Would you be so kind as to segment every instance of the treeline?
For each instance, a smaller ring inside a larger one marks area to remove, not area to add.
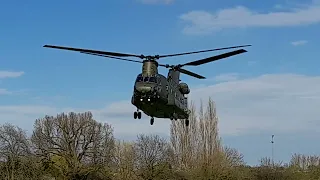
[[[89,180],[147,180],[151,179],[156,180],[225,180],[267,180],[272,179],[287,180],[315,180],[320,178],[320,158],[316,156],[293,155],[291,162],[287,164],[274,163],[268,158],[261,159],[261,165],[254,167],[247,166],[243,159],[243,155],[235,149],[223,146],[218,131],[218,120],[214,103],[210,98],[205,108],[201,106],[199,112],[196,112],[194,105],[191,105],[190,127],[185,127],[183,121],[173,121],[171,125],[170,139],[165,139],[155,135],[138,135],[136,140],[132,142],[126,142],[115,139],[111,125],[95,121],[90,112],[80,113],[59,114],[55,117],[49,116],[35,120],[32,136],[28,137],[23,129],[6,123],[0,127],[0,179],[7,180],[43,180],[47,179],[66,180],[76,179]]]

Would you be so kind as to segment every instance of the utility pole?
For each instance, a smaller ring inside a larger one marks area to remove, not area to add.
[[[272,149],[272,167],[274,167],[274,136],[273,134],[271,139]]]

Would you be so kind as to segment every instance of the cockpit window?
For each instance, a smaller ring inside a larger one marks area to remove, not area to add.
[[[156,77],[143,77],[142,75],[138,75],[137,80],[136,78],[136,82],[151,82],[156,83],[157,81]]]
[[[140,75],[139,75],[136,80],[136,82],[140,82],[143,81],[143,77]]]
[[[150,82],[156,83],[156,78],[154,77],[150,77],[149,79],[149,83]]]
[[[144,77],[144,82],[149,82],[149,77]]]

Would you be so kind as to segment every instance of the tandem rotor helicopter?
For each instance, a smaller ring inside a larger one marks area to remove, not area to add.
[[[154,125],[154,118],[169,118],[173,120],[181,119],[185,120],[185,125],[189,127],[189,117],[190,111],[188,108],[188,98],[187,96],[190,92],[188,85],[180,80],[180,73],[181,73],[201,79],[205,79],[205,77],[184,69],[181,67],[186,66],[197,66],[214,61],[247,52],[246,50],[240,49],[225,53],[203,59],[190,62],[183,64],[174,65],[164,64],[160,64],[156,61],[161,58],[178,56],[215,51],[222,50],[246,47],[252,45],[245,45],[212,49],[199,51],[180,53],[174,54],[150,56],[130,54],[103,51],[59,46],[49,45],[45,45],[42,47],[50,48],[80,52],[80,53],[98,56],[139,63],[142,63],[142,72],[136,76],[131,102],[137,109],[137,111],[133,113],[134,119],[141,119],[141,110],[147,115],[151,117],[150,124]],[[158,73],[158,66],[169,68],[169,71],[167,77]],[[125,57],[134,57],[142,59],[142,61],[122,58]]]

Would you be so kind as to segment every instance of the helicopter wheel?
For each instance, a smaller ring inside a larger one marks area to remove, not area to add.
[[[137,118],[140,119],[141,119],[142,115],[141,112],[137,112]]]
[[[153,125],[154,124],[154,120],[153,116],[150,120],[150,124]]]
[[[138,115],[138,113],[136,112],[134,112],[134,119],[137,119]]]
[[[185,121],[185,124],[188,128],[189,124],[189,120],[187,118]]]

